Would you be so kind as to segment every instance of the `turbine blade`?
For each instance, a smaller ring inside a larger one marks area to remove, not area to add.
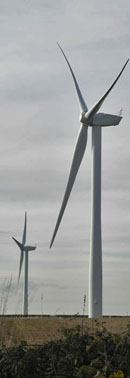
[[[22,249],[21,251],[20,258],[19,271],[18,279],[17,286],[18,287],[21,273],[21,271],[23,263],[24,253]]]
[[[51,242],[50,247],[50,249],[52,245],[59,227],[60,223],[66,207],[72,188],[78,171],[84,154],[86,148],[87,140],[87,126],[83,124],[82,124],[80,128],[79,133],[77,140],[76,145],[74,152],[71,168],[67,185],[65,193],[62,204],[58,218],[54,231]]]
[[[23,233],[22,244],[25,245],[26,243],[26,236],[27,222],[27,212],[25,212],[25,220]]]
[[[13,237],[12,238],[16,243],[19,247],[21,251],[22,249],[23,251],[23,247],[24,247],[22,243],[21,243],[16,239]]]
[[[80,110],[81,112],[86,111],[88,111],[87,105],[86,104],[81,93],[80,89],[75,76],[71,66],[63,50],[57,41],[57,44],[59,47],[68,65],[72,75],[74,82],[75,86],[78,99]]]
[[[97,112],[98,112],[98,111],[106,98],[113,88],[118,80],[122,74],[125,68],[129,61],[129,58],[124,65],[122,69],[118,75],[113,83],[107,91],[95,105],[88,111],[87,115],[91,117],[92,116]]]

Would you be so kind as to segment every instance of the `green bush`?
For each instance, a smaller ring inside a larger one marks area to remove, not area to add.
[[[77,374],[77,378],[89,378],[93,377],[96,373],[96,371],[93,367],[85,365],[84,365],[80,367]]]
[[[130,373],[130,340],[129,333],[123,337],[115,336],[105,331],[96,333],[96,335],[90,335],[87,333],[81,335],[80,329],[74,328],[76,329],[63,330],[64,336],[62,340],[48,342],[44,345],[34,346],[28,346],[23,342],[17,347],[10,348],[8,349],[4,347],[0,349],[0,378],[79,378],[115,378],[128,378]]]

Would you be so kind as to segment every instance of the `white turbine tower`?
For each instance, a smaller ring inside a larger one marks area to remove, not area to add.
[[[102,317],[102,248],[101,225],[101,127],[107,126],[118,125],[122,118],[120,115],[115,115],[103,113],[98,113],[99,110],[104,101],[116,83],[124,70],[129,60],[127,60],[122,69],[111,86],[103,96],[93,107],[88,110],[87,106],[84,100],[72,69],[68,60],[62,48],[58,45],[68,65],[73,78],[77,94],[80,111],[80,120],[81,124],[75,147],[73,158],[68,181],[58,218],[54,231],[50,246],[51,247],[54,241],[57,232],[66,206],[75,180],[79,168],[86,148],[87,138],[88,126],[92,126],[92,158],[91,181],[91,221],[90,244],[90,252],[89,275],[89,318],[95,318]]]
[[[22,268],[24,257],[25,254],[25,265],[24,282],[24,315],[28,315],[28,256],[29,251],[35,250],[36,248],[36,246],[30,246],[26,245],[26,241],[27,225],[27,214],[25,211],[25,217],[24,228],[23,232],[22,243],[19,242],[16,238],[12,237],[12,238],[16,243],[19,247],[21,251],[20,258],[19,270],[18,281],[17,286],[18,286],[20,278]]]

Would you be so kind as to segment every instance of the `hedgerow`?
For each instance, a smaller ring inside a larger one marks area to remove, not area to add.
[[[96,378],[96,377],[103,378],[130,378],[130,337],[129,332],[122,337],[118,335],[113,335],[105,330],[96,332],[96,335],[91,335],[86,332],[83,335],[79,327],[72,329],[63,329],[64,337],[57,341],[52,341],[43,345],[29,346],[23,341],[18,347],[7,348],[3,346],[0,350],[0,378],[85,378],[89,377]]]

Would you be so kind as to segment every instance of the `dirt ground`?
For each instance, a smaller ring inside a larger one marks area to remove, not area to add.
[[[105,317],[101,319],[96,320],[85,317],[76,316],[72,317],[67,316],[67,317],[62,316],[54,317],[56,316],[34,317],[26,317],[28,318],[20,317],[6,317],[2,316],[4,317],[0,317],[0,345],[12,346],[17,345],[22,341],[20,340],[26,341],[30,345],[42,344],[47,342],[51,340],[57,339],[63,336],[62,331],[62,327],[68,328],[72,328],[78,325],[80,325],[83,332],[87,331],[91,333],[101,330],[105,327],[109,331],[114,334],[115,333],[122,335],[127,332],[130,327],[130,317]]]

